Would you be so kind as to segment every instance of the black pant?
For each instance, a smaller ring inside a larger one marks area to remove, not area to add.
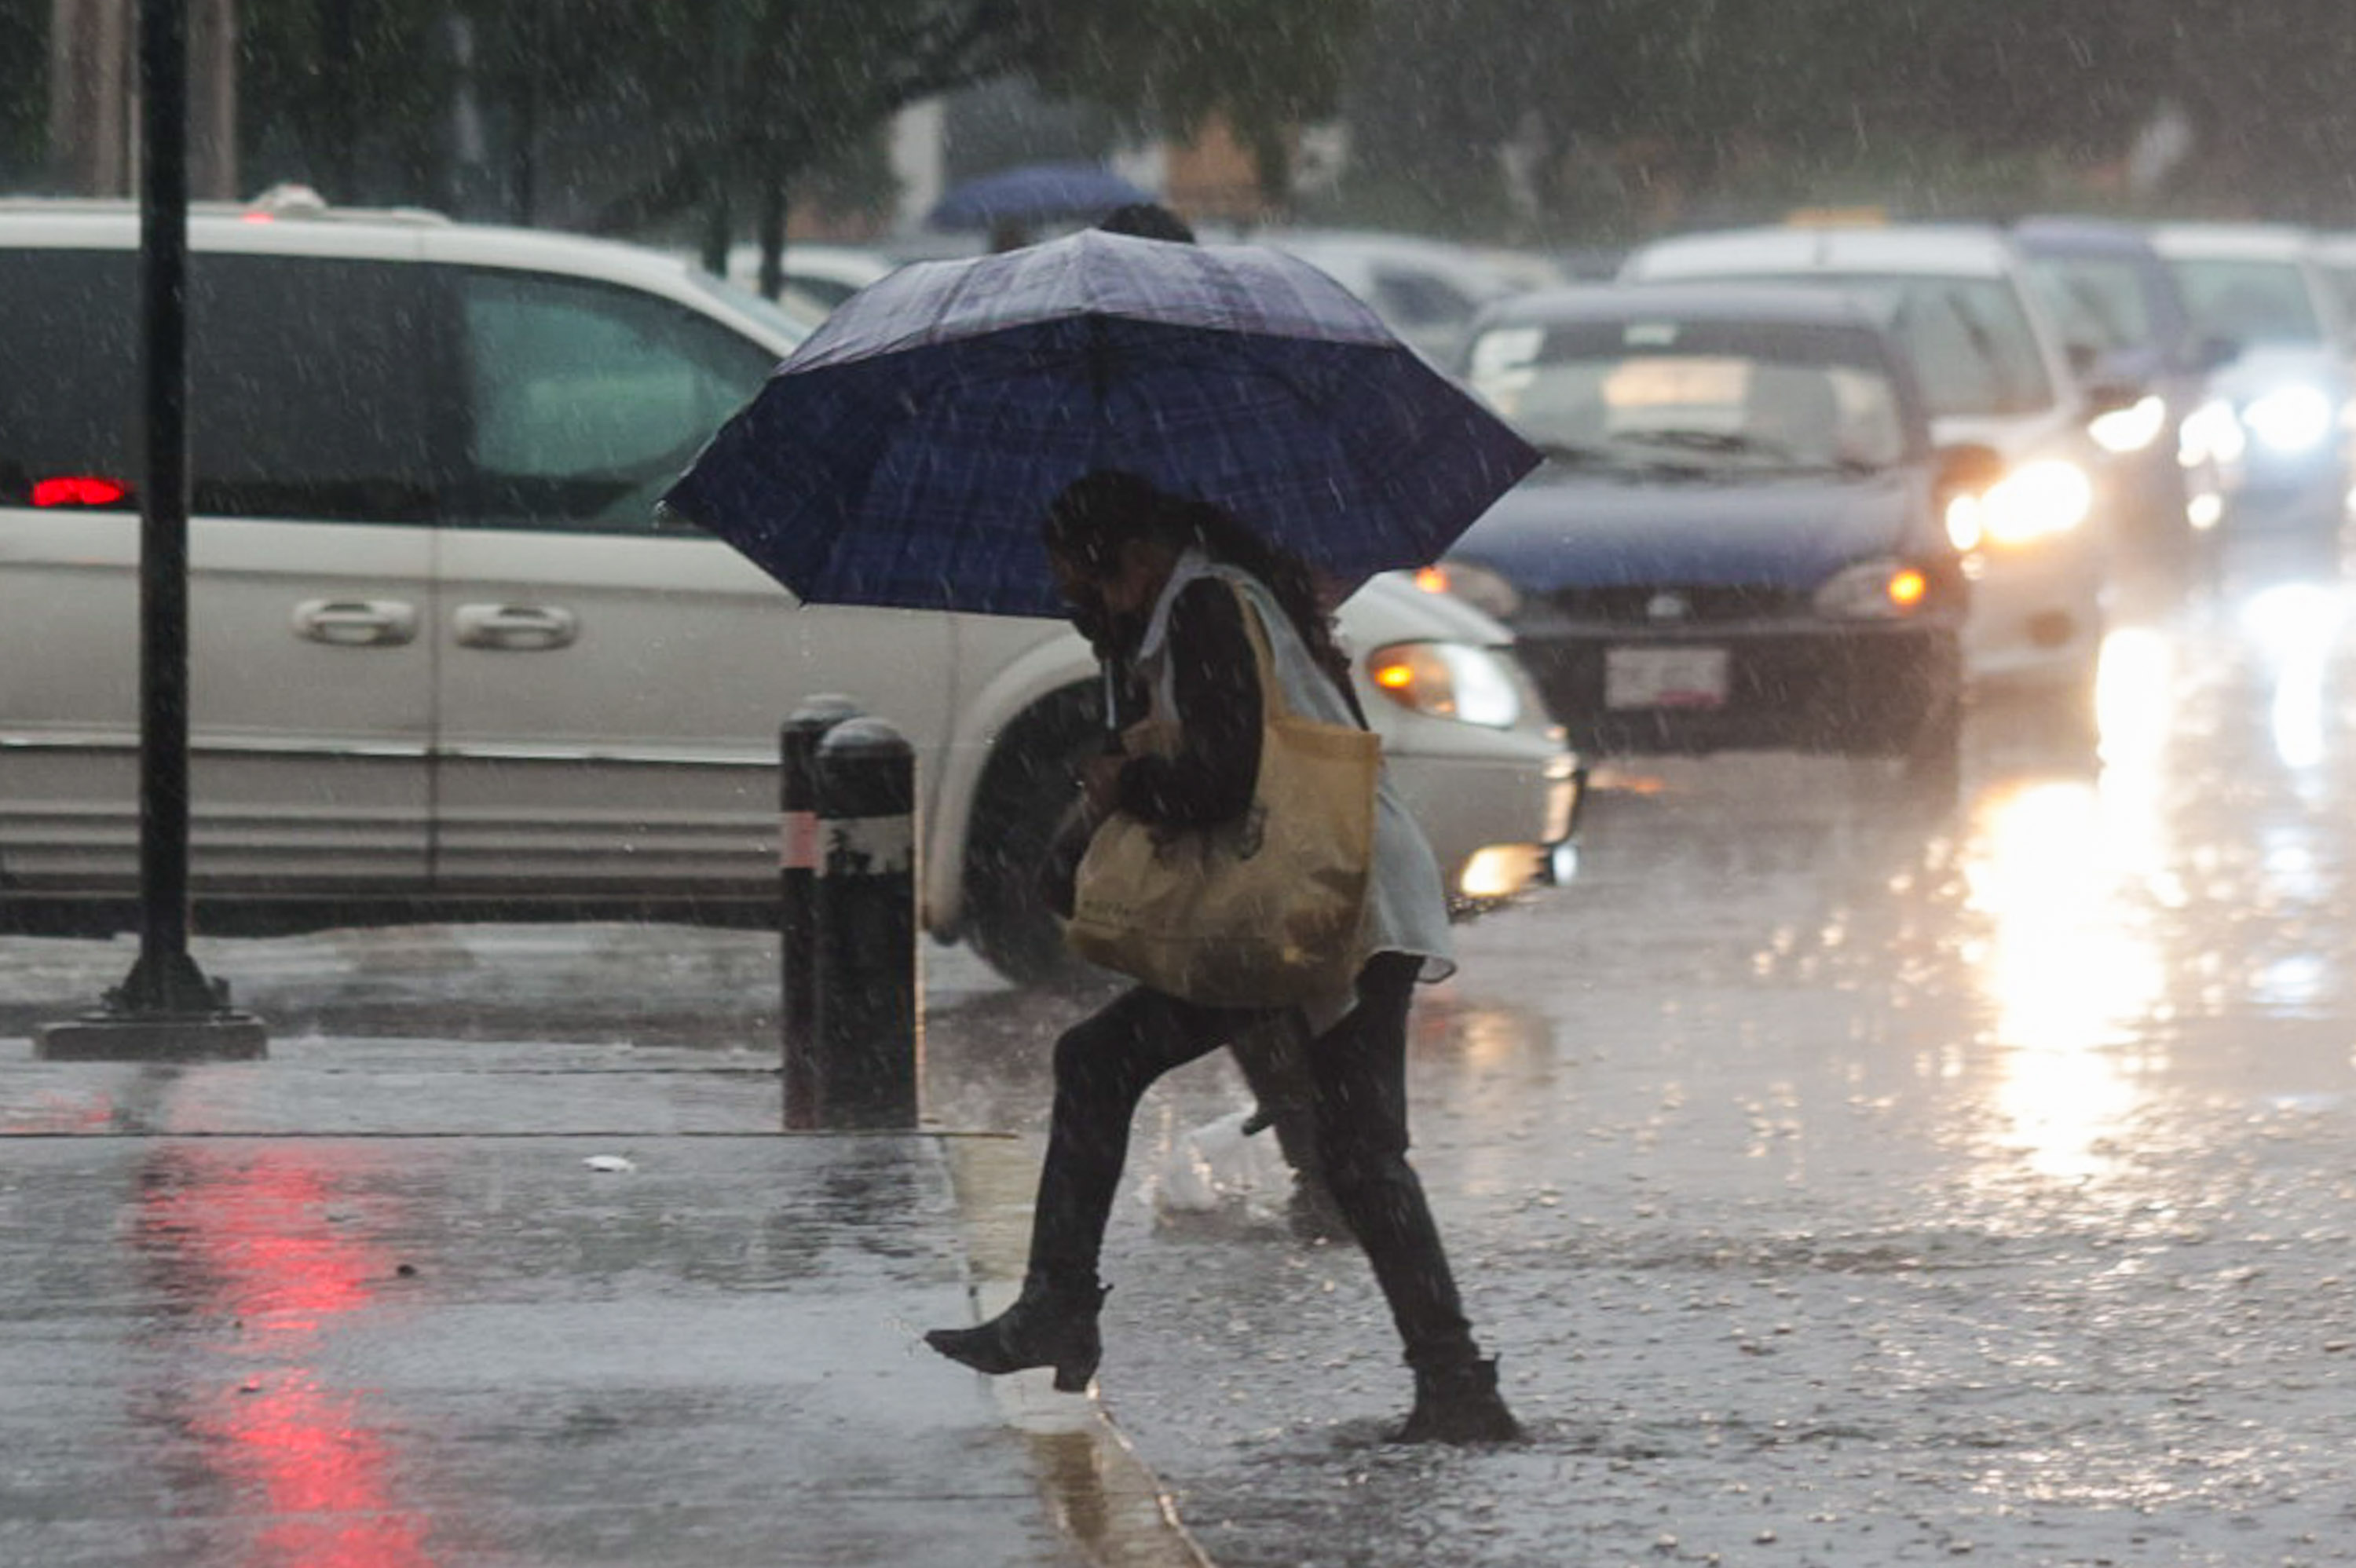
[[[1359,1005],[1333,1029],[1306,1045],[1319,1152],[1334,1199],[1373,1265],[1411,1365],[1427,1368],[1460,1363],[1478,1355],[1428,1202],[1407,1156],[1406,1025],[1420,959],[1383,954],[1369,961],[1359,979]],[[1091,1285],[1126,1155],[1134,1112],[1146,1089],[1163,1073],[1217,1049],[1247,1027],[1271,1022],[1265,1012],[1205,1008],[1142,987],[1128,991],[1060,1037],[1055,1053],[1055,1096],[1046,1157],[1033,1216],[1031,1271],[1044,1281]]]

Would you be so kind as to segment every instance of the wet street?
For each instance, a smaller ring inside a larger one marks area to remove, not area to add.
[[[1778,756],[1622,765],[1603,774],[1576,884],[1463,929],[1459,977],[1425,996],[1413,1051],[1418,1157],[1480,1326],[1534,1440],[1510,1451],[1422,1452],[1381,1445],[1408,1392],[1379,1299],[1355,1249],[1296,1231],[1270,1141],[1237,1136],[1245,1092],[1223,1058],[1176,1073],[1148,1100],[1109,1242],[1103,1399],[1212,1561],[1228,1567],[1458,1564],[2220,1564],[2356,1563],[2356,1462],[2348,1441],[2356,1327],[2351,1090],[2356,1029],[2353,603],[2339,587],[2294,584],[2124,613],[2106,652],[2096,739],[2050,703],[1988,702],[1972,716],[1963,790],[1953,803],[1913,799],[1879,766]],[[656,927],[444,927],[205,943],[199,955],[279,1031],[705,1046],[754,1064],[774,1039],[774,944],[762,934]],[[928,1115],[943,1127],[1039,1132],[1050,1040],[1087,998],[1012,993],[952,951],[929,955]],[[126,946],[10,940],[0,976],[0,1035],[14,1036],[117,978]]]

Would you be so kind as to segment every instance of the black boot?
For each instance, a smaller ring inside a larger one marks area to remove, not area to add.
[[[1392,1440],[1401,1443],[1487,1444],[1519,1442],[1524,1433],[1497,1391],[1497,1362],[1493,1359],[1473,1359],[1436,1367],[1415,1369],[1416,1396],[1413,1410]]]
[[[997,1375],[1044,1366],[1055,1368],[1054,1388],[1062,1392],[1085,1392],[1102,1358],[1098,1316],[1108,1288],[1095,1283],[1057,1281],[1035,1274],[1026,1277],[1021,1296],[1000,1315],[972,1328],[928,1330],[925,1341],[939,1353],[985,1374]]]

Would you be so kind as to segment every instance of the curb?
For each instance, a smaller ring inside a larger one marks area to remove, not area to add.
[[[1034,1474],[1051,1519],[1094,1568],[1217,1568],[1179,1519],[1173,1499],[1091,1392],[1083,1398],[1054,1392],[1050,1371],[1040,1369],[991,1380],[1005,1420],[1030,1445]],[[1030,1211],[1036,1178],[1036,1156],[1028,1140],[1009,1136],[944,1139],[958,1206],[977,1322],[1001,1310],[1018,1295],[1027,1256]]]

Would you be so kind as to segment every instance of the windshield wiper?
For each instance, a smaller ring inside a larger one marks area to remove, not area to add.
[[[1764,456],[1784,461],[1793,460],[1796,454],[1779,443],[1741,432],[1684,428],[1666,428],[1619,432],[1614,438],[1633,444],[1655,445],[1704,453]]]
[[[1570,465],[1592,464],[1611,460],[1611,454],[1601,449],[1566,442],[1532,439],[1530,444],[1547,460]]]

